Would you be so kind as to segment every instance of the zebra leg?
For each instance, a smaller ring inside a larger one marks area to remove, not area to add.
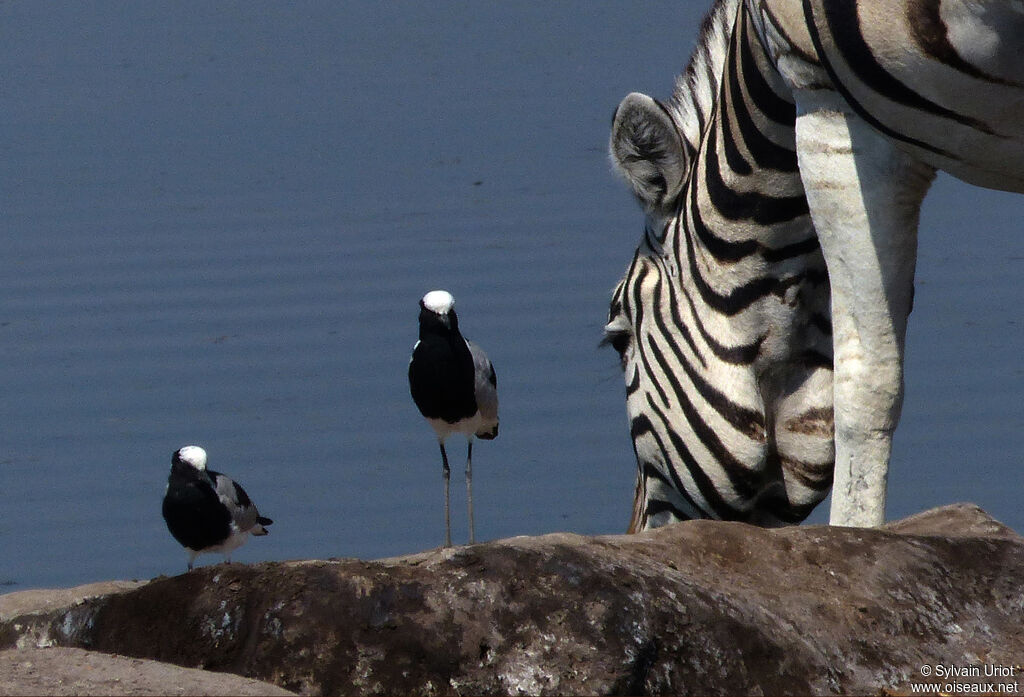
[[[813,220],[828,269],[831,288],[834,355],[834,413],[836,458],[830,523],[837,525],[876,526],[884,521],[887,474],[892,436],[899,418],[903,395],[903,359],[906,322],[910,309],[916,254],[916,235],[920,203],[934,175],[934,169],[913,160],[854,113],[840,95],[829,90],[797,90],[796,140],[799,166]]]

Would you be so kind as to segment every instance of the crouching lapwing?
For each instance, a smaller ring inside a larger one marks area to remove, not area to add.
[[[495,372],[491,363],[481,348],[463,338],[460,332],[452,295],[445,290],[433,290],[420,300],[419,340],[414,347],[409,368],[409,378],[412,397],[419,410],[436,432],[442,457],[445,497],[445,546],[451,546],[449,503],[449,484],[450,472],[445,446],[446,439],[454,433],[462,433],[468,440],[466,473],[469,543],[475,542],[472,500],[472,449],[474,437],[489,440],[495,438],[498,432],[498,402]]]
[[[192,570],[196,556],[203,553],[221,553],[229,563],[231,553],[247,541],[248,535],[261,536],[268,534],[266,527],[274,521],[260,515],[255,505],[241,486],[223,474],[207,469],[207,454],[203,448],[196,446],[186,446],[175,452],[172,458],[172,464],[162,508],[162,513],[171,534],[185,549],[188,556],[188,570]]]

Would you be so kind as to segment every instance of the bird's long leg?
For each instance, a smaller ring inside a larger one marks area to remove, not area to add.
[[[470,545],[475,543],[473,507],[472,488],[472,452],[473,440],[471,435],[468,440],[466,471],[467,501],[468,515],[469,541]]]
[[[450,489],[449,485],[450,479],[450,469],[443,441],[439,441],[440,449],[442,455],[443,467],[444,491],[444,507],[445,529],[445,547],[451,547],[450,516]]]

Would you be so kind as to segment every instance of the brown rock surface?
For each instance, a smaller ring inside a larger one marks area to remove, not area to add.
[[[235,673],[266,680],[298,692],[420,694],[467,693],[586,693],[812,694],[906,692],[923,664],[1020,666],[1024,657],[1024,539],[971,505],[940,508],[875,530],[814,526],[766,530],[735,523],[695,521],[632,536],[583,537],[565,534],[505,540],[378,561],[339,560],[211,566],[126,591],[0,621],[0,646],[56,643]]]
[[[150,660],[123,657],[72,648],[50,648],[46,649],[9,649],[0,653],[0,696],[27,695],[239,695],[249,696],[294,694],[274,685],[234,675],[186,668]]]
[[[78,605],[89,599],[134,589],[145,584],[145,582],[133,581],[106,581],[63,589],[37,589],[8,593],[0,596],[0,623],[23,614],[52,611]]]

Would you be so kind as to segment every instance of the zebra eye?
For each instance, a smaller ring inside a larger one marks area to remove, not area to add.
[[[631,327],[624,318],[618,317],[607,324],[604,329],[604,338],[601,345],[611,345],[619,355],[621,359],[624,359],[633,337],[633,332]]]
[[[617,332],[606,337],[608,342],[622,357],[628,349],[633,335],[629,332]]]

